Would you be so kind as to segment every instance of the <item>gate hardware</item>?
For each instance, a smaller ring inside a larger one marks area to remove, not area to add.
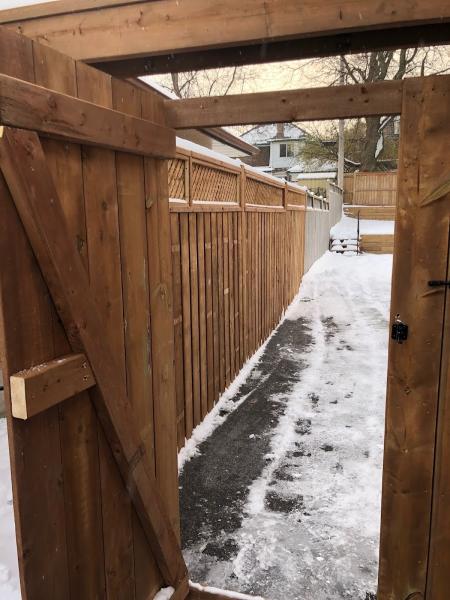
[[[404,323],[400,320],[399,315],[397,315],[393,324],[392,329],[391,338],[395,341],[400,344],[407,340],[408,336],[408,325]]]
[[[432,280],[428,282],[428,285],[431,287],[439,287],[441,286],[450,287],[450,280]]]

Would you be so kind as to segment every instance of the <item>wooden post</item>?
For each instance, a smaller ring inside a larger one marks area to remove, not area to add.
[[[448,323],[444,326],[445,304],[448,291],[445,287],[430,288],[429,280],[448,278],[450,193],[441,188],[449,173],[450,139],[450,78],[429,77],[419,83],[406,81],[403,101],[398,201],[391,308],[391,324],[396,315],[409,326],[408,339],[402,345],[391,340],[389,350],[388,384],[382,506],[380,561],[378,599],[383,600],[417,598],[439,599],[448,596],[448,575],[450,568],[450,455],[448,450],[450,397],[446,383],[448,364],[443,362],[443,330],[448,336]]]

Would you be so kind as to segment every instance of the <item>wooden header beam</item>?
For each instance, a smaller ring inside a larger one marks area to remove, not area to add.
[[[0,124],[37,131],[44,134],[73,142],[104,147],[110,149],[159,158],[172,158],[176,151],[175,131],[147,120],[141,119],[36,85],[0,73]]]
[[[342,53],[342,44],[355,51],[392,47],[397,36],[401,39],[396,46],[450,42],[450,33],[442,27],[450,22],[450,4],[445,0],[428,0],[424,2],[397,0],[394,4],[379,0],[327,0],[245,0],[229,0],[225,3],[214,3],[209,0],[107,1],[98,0],[90,6],[83,0],[76,2],[60,2],[0,12],[0,22],[38,41],[51,46],[77,59],[97,63],[115,61],[127,61],[158,56],[160,70],[172,54],[186,56],[201,62],[200,53],[210,53],[204,65],[210,67],[236,63],[240,52],[244,52],[241,64],[265,61],[266,45],[288,40],[292,42],[302,40],[298,47],[293,43],[278,48],[271,60],[322,55],[321,48],[328,45],[330,54]],[[147,63],[120,65],[121,74],[136,75]],[[259,47],[259,56],[248,54],[251,46]],[[188,68],[188,62],[181,63],[178,68]],[[219,49],[236,48],[222,54]],[[406,34],[403,29],[419,28]]]
[[[117,77],[121,78],[209,69],[213,68],[243,66],[292,60],[317,58],[362,53],[371,51],[388,50],[450,44],[450,26],[447,23],[396,28],[385,30],[378,30],[334,35],[330,36],[298,39],[294,42],[287,40],[224,48],[146,56],[105,62],[94,63],[95,67]]]
[[[166,100],[168,126],[178,129],[215,126],[322,120],[376,116],[395,115],[401,113],[403,81],[385,81],[372,84],[316,88],[213,97],[197,98],[178,100]],[[332,102],[329,100],[332,93]]]

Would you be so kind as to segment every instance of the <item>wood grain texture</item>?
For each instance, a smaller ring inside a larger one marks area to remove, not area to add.
[[[100,7],[95,11],[89,10],[82,4],[77,12],[52,15],[52,7],[37,9],[24,8],[14,14],[15,22],[10,25],[19,29],[26,35],[39,40],[77,59],[95,61],[186,52],[274,41],[324,37],[341,33],[349,34],[373,30],[385,30],[389,28],[449,22],[450,18],[449,6],[442,0],[430,0],[426,3],[411,3],[404,0],[398,0],[394,11],[381,1],[361,0],[356,11],[351,0],[334,0],[325,4],[312,0],[300,4],[295,0],[285,0],[281,9],[277,0],[249,0],[244,4],[236,0],[228,0],[225,15],[223,5],[212,6],[207,0],[192,0],[186,3],[173,0],[161,0],[157,3],[150,1],[106,7]],[[11,13],[6,12],[3,21],[11,21]]]
[[[95,379],[85,356],[81,354],[77,354],[50,361],[15,374],[10,377],[11,401],[13,417],[26,420],[95,385]]]
[[[23,223],[45,276],[73,348],[85,350],[96,378],[97,387],[101,394],[96,394],[96,408],[109,441],[117,450],[115,456],[123,478],[135,482],[131,497],[166,581],[177,584],[185,576],[185,568],[176,537],[165,515],[165,510],[155,485],[154,478],[145,461],[145,450],[130,420],[130,411],[124,411],[117,379],[119,371],[114,356],[109,355],[107,360],[101,358],[106,353],[97,329],[102,321],[96,304],[89,293],[84,269],[79,258],[66,242],[68,238],[64,217],[58,203],[54,203],[52,199],[57,198],[37,136],[26,132],[16,130],[4,132],[1,147],[1,169],[6,176]],[[45,213],[45,224],[39,217]],[[40,203],[38,208],[35,203],[38,197]]]
[[[175,135],[174,131],[147,120],[141,119],[71,96],[2,74],[0,74],[0,117],[3,124],[32,130],[69,141],[81,143],[148,156],[169,158],[175,155]]]
[[[448,554],[439,545],[448,533],[444,529],[448,511],[445,500],[447,492],[445,469],[445,450],[446,394],[440,391],[441,357],[445,302],[445,290],[429,288],[428,280],[445,278],[447,271],[449,223],[449,194],[431,202],[426,200],[439,185],[448,169],[444,162],[450,148],[449,113],[449,78],[426,78],[422,83],[406,81],[403,100],[398,202],[391,309],[391,321],[397,314],[411,327],[407,343],[400,345],[391,341],[389,348],[388,383],[383,484],[379,582],[378,597],[382,600],[411,597],[440,598],[448,573]]]
[[[178,129],[197,127],[250,124],[255,122],[265,123],[335,119],[342,118],[354,118],[363,116],[390,115],[400,114],[401,108],[403,81],[387,81],[364,85],[337,86],[333,88],[333,102],[330,102],[330,87],[256,93],[164,101],[168,114],[168,122],[171,127]]]

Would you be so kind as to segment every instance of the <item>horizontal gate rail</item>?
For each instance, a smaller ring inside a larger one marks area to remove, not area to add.
[[[164,126],[58,92],[0,73],[0,122],[4,125],[33,130],[54,137],[69,141],[158,158],[172,158],[175,154],[175,131]]]

